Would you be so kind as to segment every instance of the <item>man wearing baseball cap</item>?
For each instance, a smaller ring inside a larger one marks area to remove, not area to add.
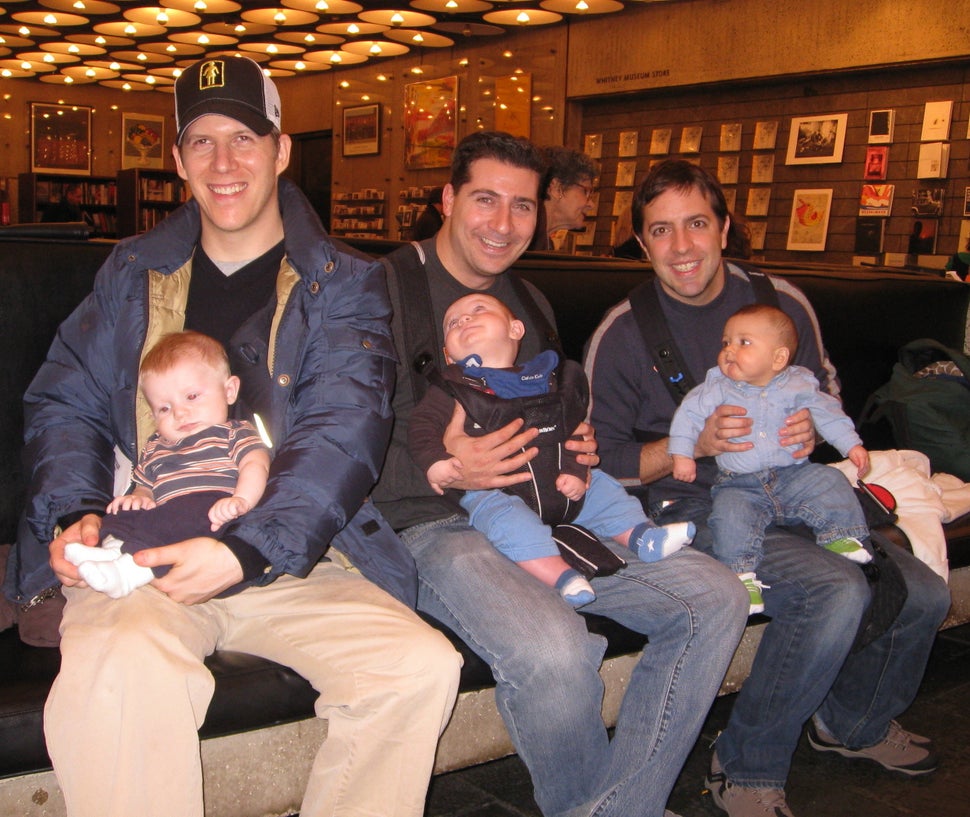
[[[410,611],[417,588],[413,566],[398,539],[365,497],[378,475],[391,427],[390,397],[395,364],[382,266],[335,249],[303,193],[279,176],[289,161],[291,139],[279,131],[281,101],[274,85],[251,59],[207,58],[188,68],[176,82],[176,167],[193,198],[150,232],[120,242],[98,274],[94,293],[66,320],[26,397],[26,459],[30,495],[14,564],[18,597],[28,599],[61,582],[67,600],[62,625],[62,665],[46,706],[45,726],[50,755],[71,817],[203,817],[203,785],[198,736],[214,688],[202,659],[217,649],[250,653],[294,668],[318,691],[317,714],[328,719],[328,734],[314,762],[300,812],[303,817],[422,814],[435,746],[455,699],[460,659],[445,638]],[[136,562],[149,567],[172,565],[167,575],[117,601],[87,587],[63,554],[67,541],[97,547],[101,516],[113,495],[126,490],[128,477],[112,478],[136,458],[151,429],[152,415],[136,389],[139,360],[163,334],[186,328],[222,340],[243,386],[236,418],[261,420],[273,449],[269,482],[260,504],[232,523],[221,539],[197,538],[139,552]],[[346,568],[345,553],[375,584]]]

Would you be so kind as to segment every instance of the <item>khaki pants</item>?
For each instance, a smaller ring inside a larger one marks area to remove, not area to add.
[[[215,684],[202,659],[215,650],[233,650],[264,657],[294,669],[317,690],[316,715],[328,719],[328,735],[315,758],[300,817],[419,817],[422,813],[436,745],[456,698],[460,658],[447,639],[373,584],[335,564],[323,562],[305,580],[286,576],[265,587],[251,588],[233,597],[193,606],[179,605],[149,585],[118,601],[89,589],[65,588],[67,602],[62,625],[62,666],[45,707],[45,732],[53,765],[71,817],[203,817],[203,788],[198,734]]]

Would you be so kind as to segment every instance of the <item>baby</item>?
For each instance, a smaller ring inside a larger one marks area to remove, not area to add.
[[[872,560],[862,541],[870,536],[864,515],[848,480],[834,468],[792,457],[792,452],[779,444],[778,432],[787,417],[803,408],[809,409],[818,433],[855,465],[861,478],[869,469],[869,456],[850,419],[844,414],[838,399],[821,391],[817,380],[808,369],[790,364],[797,348],[797,332],[791,319],[780,308],[754,303],[737,311],[726,323],[717,366],[707,372],[704,383],[689,391],[672,420],[668,445],[675,479],[691,482],[696,478],[695,445],[705,423],[717,407],[725,404],[743,407],[754,423],[750,435],[731,441],[754,443],[751,449],[716,456],[720,476],[712,489],[713,507],[709,522],[713,534],[715,556],[737,573],[749,590],[752,613],[764,611],[764,604],[756,571],[761,559],[765,531],[770,524],[807,524],[814,532],[819,545],[861,564]]]
[[[136,564],[132,557],[133,552],[202,536],[217,536],[227,523],[250,510],[261,499],[268,477],[270,456],[256,429],[249,422],[228,420],[229,408],[239,395],[239,378],[231,375],[226,351],[218,341],[194,331],[167,334],[146,354],[139,369],[139,386],[150,408],[156,427],[140,456],[133,474],[134,488],[130,494],[117,497],[108,505],[101,529],[101,548],[92,548],[76,542],[66,545],[65,558],[77,566],[81,577],[90,587],[118,599],[168,571],[168,566],[153,569]]]
[[[515,363],[525,327],[500,300],[481,292],[458,298],[447,310],[444,318],[445,356],[449,366],[444,375],[449,390],[433,385],[412,413],[409,428],[409,452],[439,495],[462,476],[462,463],[445,450],[442,438],[455,409],[455,395],[466,389],[491,394],[489,401],[555,393],[545,404],[554,406],[557,422],[544,422],[534,443],[540,452],[527,466],[532,480],[504,490],[465,491],[459,503],[468,512],[471,525],[485,534],[497,549],[541,581],[557,589],[567,602],[578,608],[595,600],[595,592],[585,577],[564,562],[549,527],[571,520],[628,548],[643,561],[656,561],[691,543],[695,531],[692,522],[659,527],[646,517],[638,500],[628,495],[619,483],[601,471],[582,467],[561,443],[587,414],[588,386],[581,366],[566,360],[560,370],[558,354],[549,350],[517,367]],[[496,430],[491,428],[465,426],[474,435]]]

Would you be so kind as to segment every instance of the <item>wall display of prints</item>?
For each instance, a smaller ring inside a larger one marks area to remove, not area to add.
[[[740,158],[737,154],[718,156],[717,161],[717,177],[719,182],[723,185],[733,185],[738,183],[739,179]]]
[[[771,188],[767,187],[759,187],[749,189],[745,213],[746,216],[767,216],[770,198]]]
[[[591,158],[598,159],[602,157],[602,134],[587,134],[584,138],[584,153]]]
[[[754,135],[753,150],[775,150],[778,127],[778,121],[760,121],[756,123]]]
[[[686,153],[698,153],[700,149],[703,130],[703,126],[687,126],[682,129],[679,148],[678,152],[683,154]]]
[[[754,155],[752,160],[751,179],[751,184],[768,184],[772,183],[774,175],[775,158],[774,154],[767,153]]]
[[[619,142],[618,155],[621,157],[634,157],[637,155],[638,141],[638,131],[624,131],[619,134]]]
[[[863,217],[887,217],[891,214],[895,185],[891,184],[862,184],[858,216]]]
[[[723,152],[737,151],[741,151],[742,122],[721,124],[719,150]]]
[[[649,155],[666,155],[669,153],[672,130],[671,128],[654,128],[652,132],[649,151]]]

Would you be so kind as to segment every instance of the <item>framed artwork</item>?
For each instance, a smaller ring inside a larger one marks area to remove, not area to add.
[[[636,165],[636,160],[619,161],[617,167],[615,185],[617,187],[632,187],[635,181]]]
[[[739,175],[739,156],[735,155],[728,155],[726,156],[718,156],[717,163],[717,178],[721,185],[733,185],[738,183]]]
[[[741,151],[741,145],[742,123],[726,123],[721,125],[719,149],[723,152],[728,151]]]
[[[907,255],[934,254],[936,249],[937,229],[938,221],[934,218],[913,220],[912,231],[908,237],[907,246]]]
[[[667,155],[669,151],[672,132],[671,128],[659,128],[652,131],[649,151],[650,155]]]
[[[703,126],[687,126],[682,129],[679,148],[679,153],[697,153],[700,151]]]
[[[612,216],[619,216],[631,208],[633,197],[633,190],[626,191],[618,190],[615,195],[612,208]]]
[[[587,134],[584,138],[584,153],[591,158],[598,159],[602,157],[602,134]]]
[[[764,250],[767,222],[749,222],[747,226],[749,230],[751,245],[751,249],[760,251]]]
[[[794,191],[786,249],[808,251],[824,251],[826,241],[833,194],[833,189],[800,189]]]
[[[879,146],[875,147],[868,147],[864,167],[864,179],[869,180],[878,181],[885,180],[887,176],[889,150],[889,146]]]
[[[31,171],[37,173],[53,173],[75,175],[91,175],[91,155],[90,144],[92,108],[86,106],[39,103],[31,102],[30,107],[31,159]]]
[[[941,187],[936,188],[920,187],[913,190],[911,212],[913,216],[918,218],[922,217],[936,219],[942,216],[944,193],[945,189]]]
[[[164,117],[151,115],[132,113],[122,113],[122,168],[162,169],[164,152]]]
[[[408,169],[419,169],[449,166],[457,140],[457,118],[458,76],[450,76],[407,84],[405,90],[404,124],[405,130],[405,164]]]
[[[756,123],[753,144],[753,150],[775,150],[778,126],[778,121],[761,121]]]
[[[877,255],[883,252],[886,220],[882,218],[864,217],[858,217],[856,224],[856,233],[854,251],[859,254],[870,255]]]
[[[963,214],[964,218],[970,218],[970,187],[965,187],[965,193],[963,209]]]
[[[894,135],[895,115],[895,111],[891,109],[872,110],[869,115],[868,144],[887,144],[892,143]]]
[[[841,163],[847,127],[847,113],[796,117],[792,119],[786,161],[787,165]]]
[[[923,120],[920,141],[946,141],[949,137],[950,125],[952,113],[952,100],[936,101],[925,103]]]
[[[350,156],[374,155],[380,153],[380,107],[377,103],[354,107],[347,107],[343,109],[342,156]]]
[[[728,212],[732,213],[736,212],[737,189],[733,187],[724,187],[722,193],[723,191]]]
[[[754,187],[749,190],[746,205],[745,216],[767,216],[770,199],[771,187]]]
[[[624,131],[619,133],[619,142],[618,155],[621,157],[631,157],[637,155],[638,139],[638,131]]]
[[[858,215],[862,217],[880,217],[884,218],[890,216],[894,196],[895,184],[863,184],[860,195],[860,203]]]
[[[755,154],[752,159],[751,180],[751,184],[770,184],[773,180],[775,157],[773,153]]]

